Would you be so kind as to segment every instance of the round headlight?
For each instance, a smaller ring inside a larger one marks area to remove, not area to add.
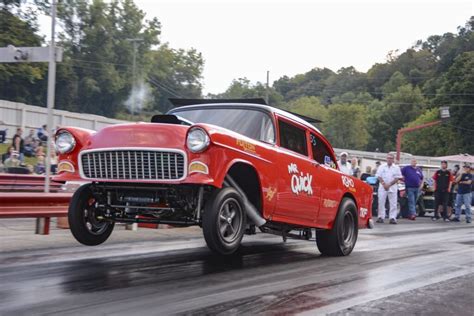
[[[210,139],[206,131],[201,128],[197,127],[193,127],[188,133],[186,143],[188,148],[191,152],[196,153],[204,151],[209,145],[210,141]]]
[[[66,131],[61,131],[56,136],[55,144],[56,148],[56,149],[59,153],[64,154],[70,152],[75,148],[76,142],[72,134]]]

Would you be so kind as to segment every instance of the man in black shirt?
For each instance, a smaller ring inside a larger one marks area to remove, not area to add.
[[[447,168],[447,161],[441,161],[441,169],[435,172],[433,176],[435,187],[435,212],[434,216],[431,220],[437,220],[440,218],[439,213],[441,206],[443,210],[442,215],[445,221],[450,222],[448,211],[448,205],[451,188],[453,181],[453,177],[451,173]]]
[[[464,203],[466,218],[466,223],[471,223],[472,219],[471,210],[471,190],[472,180],[471,167],[469,164],[465,164],[463,168],[463,172],[459,174],[455,181],[458,183],[458,192],[456,200],[456,208],[455,217],[453,221],[459,222],[461,214],[461,208]]]

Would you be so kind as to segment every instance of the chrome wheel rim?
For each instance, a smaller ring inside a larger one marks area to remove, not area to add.
[[[242,224],[242,209],[238,201],[233,198],[229,198],[222,204],[219,210],[218,217],[218,232],[222,240],[227,243],[231,243],[239,237]]]

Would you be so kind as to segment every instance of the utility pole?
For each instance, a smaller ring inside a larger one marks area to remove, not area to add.
[[[57,3],[56,0],[53,0],[51,4],[51,17],[52,21],[51,26],[51,40],[49,48],[49,55],[48,78],[47,106],[47,130],[48,134],[47,143],[46,172],[44,192],[48,193],[50,189],[51,161],[51,148],[53,121],[53,112],[55,97],[56,69],[55,43],[55,39],[56,7]]]
[[[133,62],[132,69],[133,73],[132,78],[132,100],[131,111],[132,117],[134,114],[134,110],[136,103],[136,97],[134,92],[133,94],[133,89],[136,83],[136,58],[138,43],[143,41],[143,39],[135,38],[127,39],[127,40],[133,43]]]
[[[53,112],[55,96],[56,66],[56,62],[61,62],[63,51],[61,48],[55,46],[55,25],[57,0],[53,0],[51,4],[51,16],[52,20],[51,29],[51,41],[49,47],[16,47],[12,45],[8,45],[7,47],[0,47],[0,63],[20,63],[43,62],[48,62],[48,81],[47,104],[47,126],[48,138],[46,152],[46,175],[45,179],[44,192],[49,192],[51,169],[50,171],[51,161],[51,147],[53,123]]]
[[[271,72],[267,71],[267,75],[266,88],[266,103],[269,104],[269,73]]]

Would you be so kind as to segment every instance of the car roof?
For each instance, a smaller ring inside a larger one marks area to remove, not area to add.
[[[297,122],[304,126],[317,132],[322,135],[321,131],[316,127],[303,119],[294,114],[288,112],[281,109],[266,105],[253,103],[206,103],[193,105],[189,105],[173,108],[167,112],[171,114],[178,111],[183,110],[187,110],[205,108],[245,108],[262,111],[269,113],[275,113],[280,116],[284,117]]]

